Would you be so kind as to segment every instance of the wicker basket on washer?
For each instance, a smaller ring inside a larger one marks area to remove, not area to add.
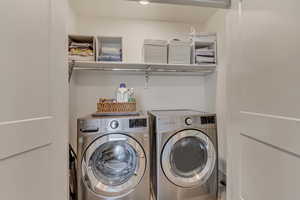
[[[136,102],[125,102],[127,103],[114,102],[106,101],[102,99],[101,98],[97,104],[97,112],[100,113],[109,113],[126,112],[136,112]]]

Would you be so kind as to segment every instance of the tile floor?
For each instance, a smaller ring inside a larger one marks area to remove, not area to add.
[[[226,200],[226,191],[221,191],[219,195],[219,199],[217,200]]]

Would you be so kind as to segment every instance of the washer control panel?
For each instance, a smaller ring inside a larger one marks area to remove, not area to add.
[[[147,130],[148,128],[148,118],[146,117],[122,117],[116,118],[118,117],[114,118],[104,118],[96,119],[98,118],[79,119],[79,127],[78,127],[81,132],[86,133],[90,133],[109,132],[139,132],[143,130]]]
[[[103,121],[104,125],[104,128],[106,123],[107,130],[116,131],[133,131],[134,129],[138,130],[139,129],[147,128],[148,126],[147,122],[147,118],[125,118],[121,119],[112,119],[107,121]]]

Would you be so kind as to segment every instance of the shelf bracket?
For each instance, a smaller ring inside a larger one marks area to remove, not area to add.
[[[147,66],[147,68],[145,70],[145,89],[148,89],[149,87],[150,74],[151,70],[151,66]]]
[[[75,60],[72,60],[72,62],[69,66],[69,70],[68,73],[69,77],[68,78],[68,82],[70,83],[73,72],[75,65]]]

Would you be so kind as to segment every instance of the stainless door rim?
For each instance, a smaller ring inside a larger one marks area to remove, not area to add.
[[[88,147],[84,154],[82,161],[82,173],[83,181],[86,187],[87,187],[94,193],[98,196],[105,197],[116,197],[125,195],[131,192],[139,183],[143,177],[146,170],[146,162],[147,162],[145,153],[143,149],[139,143],[134,139],[129,136],[122,134],[108,134],[97,139]],[[107,185],[98,180],[94,174],[91,167],[87,166],[94,152],[102,145],[108,142],[112,142],[113,141],[126,141],[127,144],[131,145],[138,155],[139,164],[136,170],[134,175],[126,182],[122,184],[117,186],[113,186]]]
[[[214,146],[212,142],[209,137],[202,132],[198,130],[191,129],[189,130],[184,130],[179,132],[170,138],[165,145],[162,151],[161,166],[166,177],[174,184],[181,187],[188,188],[199,186],[205,184],[213,172],[216,162],[216,151]],[[207,161],[205,166],[203,170],[197,174],[192,177],[185,177],[179,176],[173,172],[170,157],[173,146],[180,140],[187,137],[194,137],[198,138],[205,143],[207,154]]]

